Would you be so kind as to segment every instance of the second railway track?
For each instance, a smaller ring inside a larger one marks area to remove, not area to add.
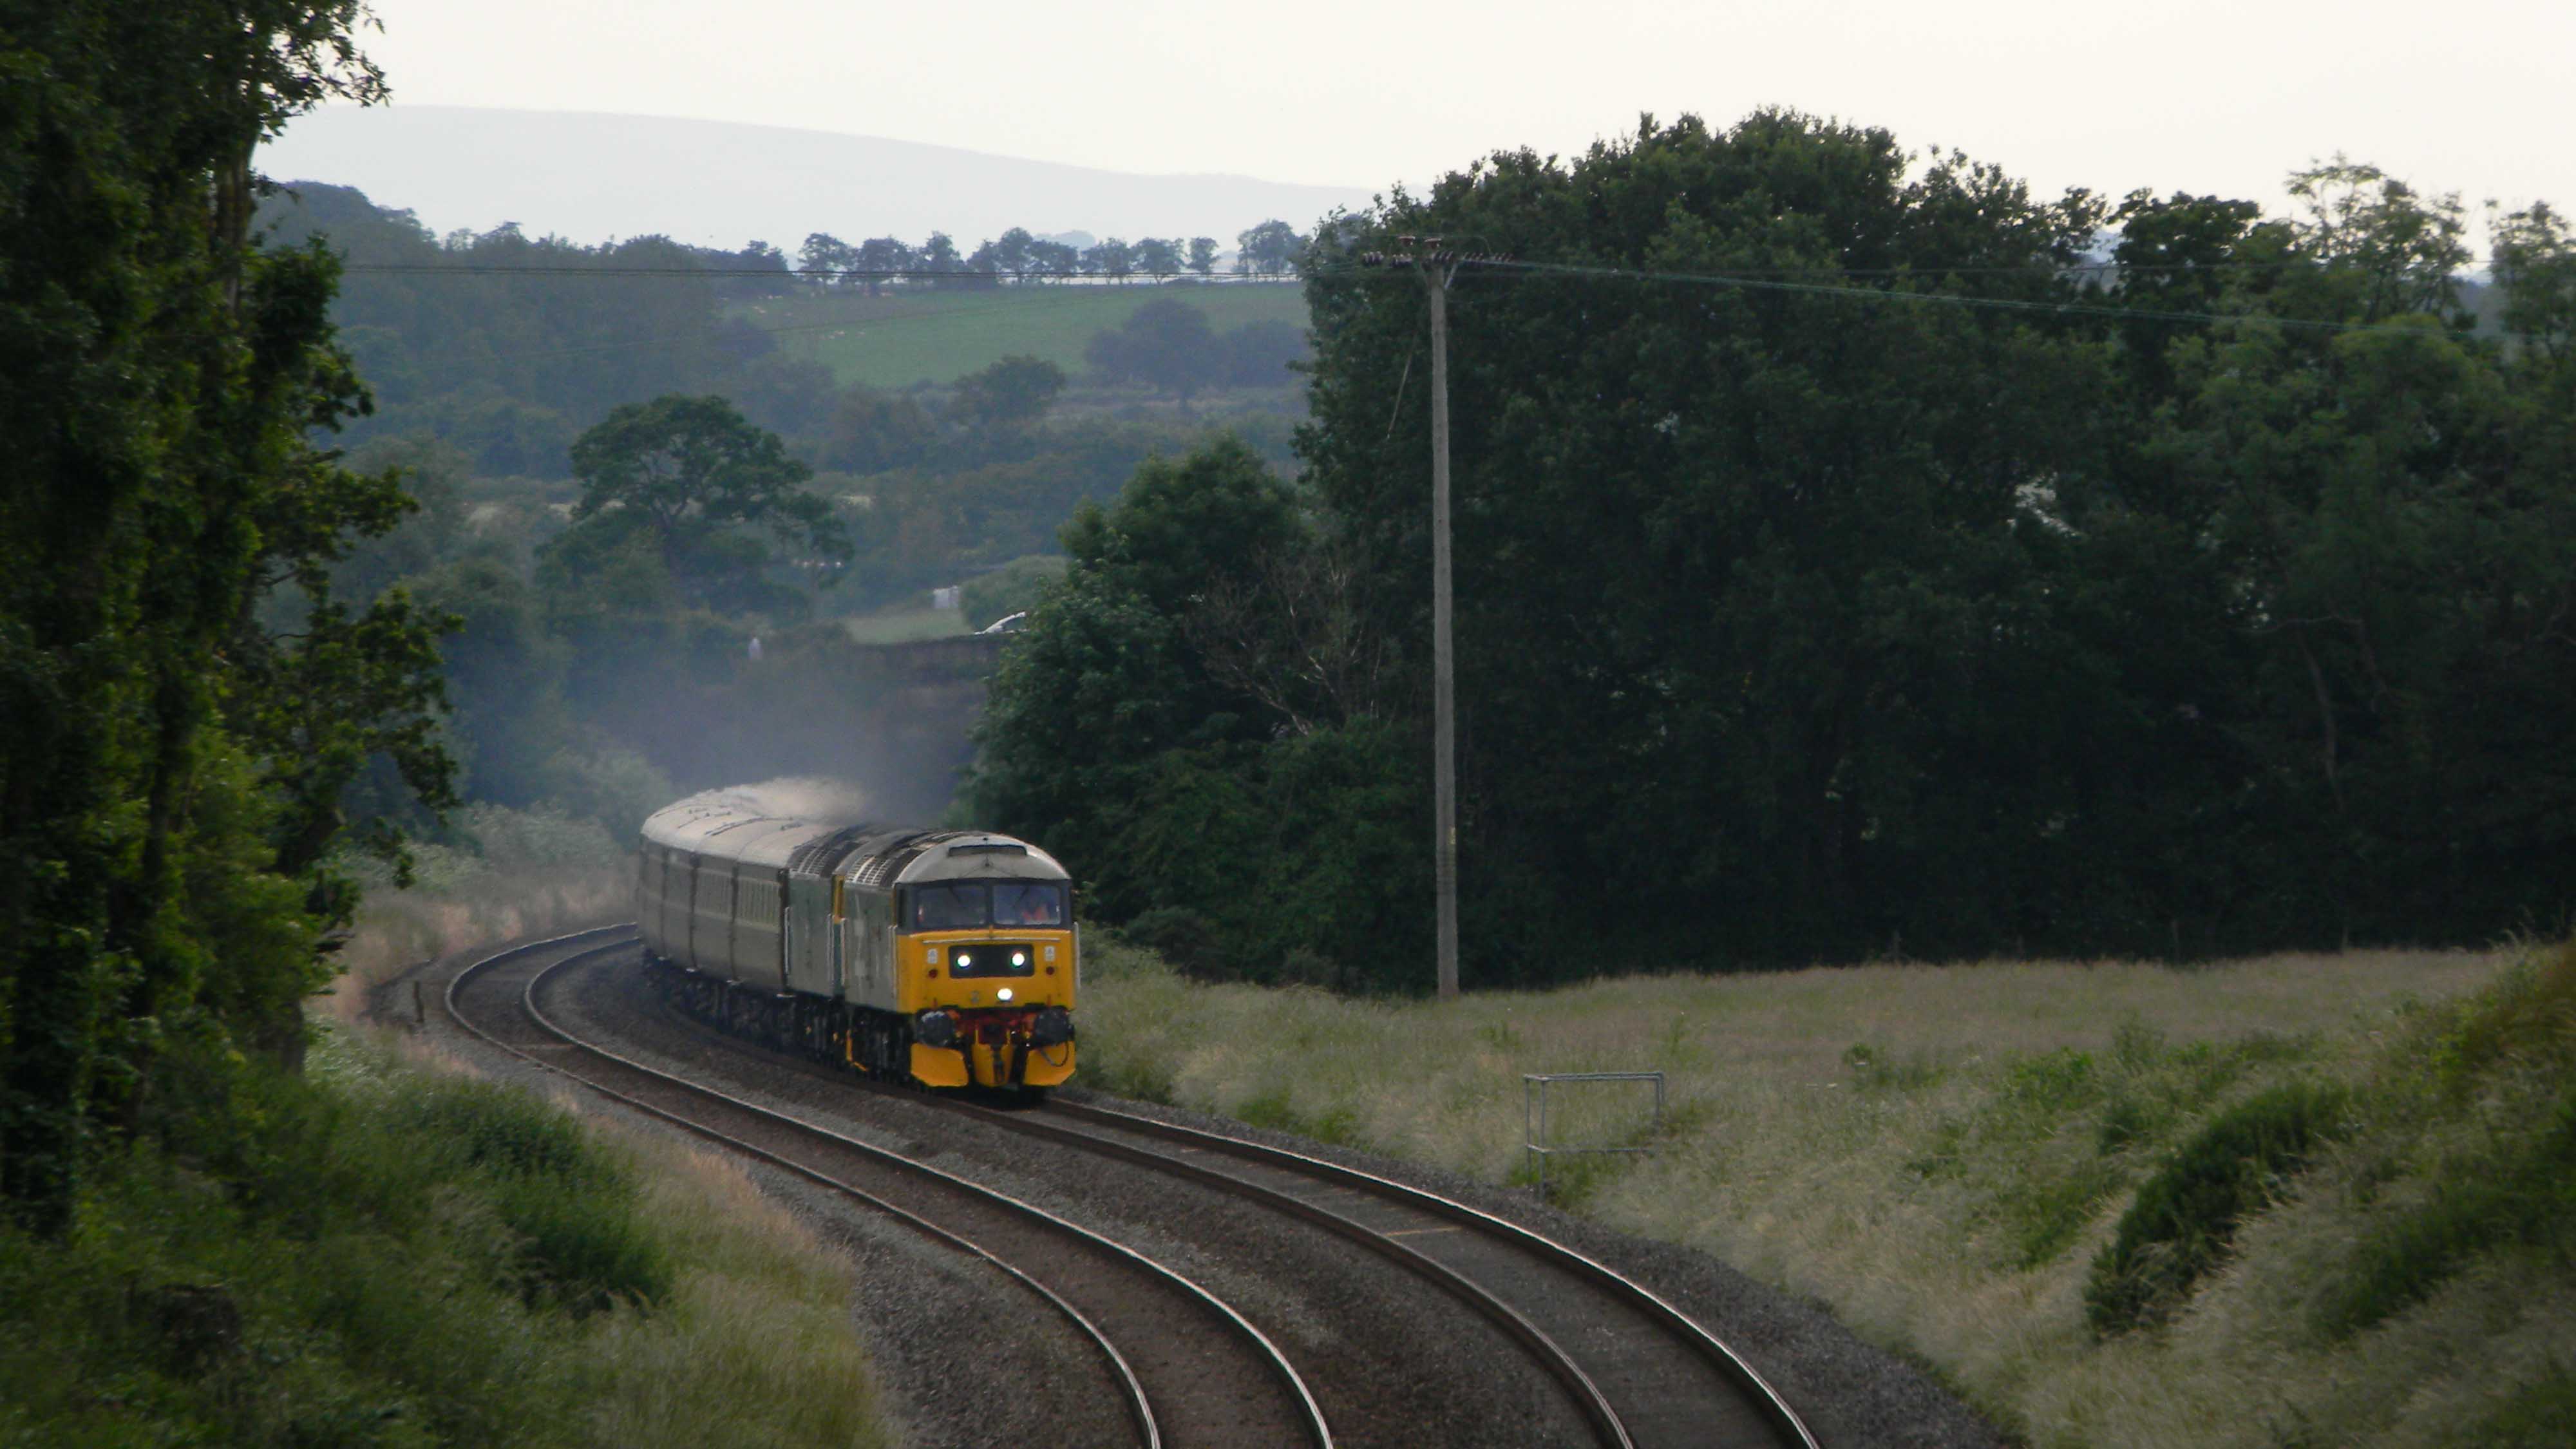
[[[1306,1155],[1125,1113],[1059,1102],[1042,1110],[1011,1112],[865,1083],[735,1039],[706,1034],[752,1057],[857,1088],[904,1109],[965,1115],[998,1129],[1195,1183],[1337,1233],[1437,1287],[1495,1322],[1523,1353],[1558,1381],[1599,1444],[1624,1446],[1715,1445],[1814,1447],[1815,1441],[1796,1412],[1729,1347],[1673,1305],[1599,1262],[1501,1217],[1446,1197]],[[604,980],[587,986],[593,992],[614,989]],[[607,957],[587,963],[609,972]]]
[[[1305,1383],[1275,1344],[1228,1304],[1162,1263],[1037,1207],[905,1156],[652,1067],[572,1036],[549,1023],[534,1002],[536,984],[547,972],[631,950],[631,943],[610,932],[590,932],[494,954],[466,967],[449,982],[443,1002],[454,1023],[488,1043],[645,1113],[869,1204],[1012,1274],[1032,1290],[1032,1312],[1057,1312],[1088,1334],[1099,1349],[1103,1378],[1125,1396],[1136,1442],[1151,1445],[1309,1445],[1331,1449],[1333,1436]]]
[[[1493,1297],[1542,1338],[1598,1400],[1605,1441],[1636,1446],[1786,1446],[1815,1449],[1815,1441],[1787,1401],[1717,1337],[1649,1290],[1597,1261],[1517,1224],[1454,1199],[1293,1151],[1091,1105],[1056,1103],[1037,1113],[1004,1113],[957,1103],[1013,1131],[1080,1144],[1157,1170],[1236,1184],[1246,1191],[1332,1217],[1354,1238],[1388,1244]]]

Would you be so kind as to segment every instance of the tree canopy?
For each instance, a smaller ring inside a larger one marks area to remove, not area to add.
[[[804,488],[812,470],[788,454],[778,436],[749,424],[725,398],[673,395],[616,409],[573,444],[571,463],[584,491],[572,511],[575,528],[549,546],[549,563],[558,574],[590,574],[609,553],[643,546],[681,593],[696,601],[734,608],[792,608],[800,596],[763,578],[762,571],[779,560],[741,528],[765,529],[780,543],[801,549],[807,558],[846,559],[851,542],[825,500]]]
[[[2575,737],[2576,400],[2566,359],[2569,236],[2546,207],[2497,219],[2504,335],[2478,335],[2458,309],[2459,204],[2340,158],[2291,178],[2292,215],[2205,195],[2040,198],[2005,173],[1956,154],[1913,158],[1887,132],[1765,111],[1723,131],[1686,116],[1567,160],[1504,152],[1323,230],[1302,256],[1315,327],[1301,525],[1208,571],[1197,538],[1153,527],[1174,474],[1067,531],[1074,566],[998,684],[976,799],[1010,825],[1106,859],[1095,902],[1219,970],[1379,983],[1416,981],[1427,835],[1428,434],[1422,283],[1354,263],[1399,235],[1464,237],[1524,265],[1464,268],[1450,294],[1464,934],[1471,985],[1665,966],[2022,952],[2204,954],[2357,941],[2468,941],[2567,910],[2576,869]],[[1301,926],[1275,908],[1266,832],[1317,832],[1377,821],[1402,848]],[[1022,720],[1103,720],[1061,759]],[[1181,840],[1234,842],[1249,865],[1219,881]],[[1330,754],[1363,806],[1287,771]],[[1323,939],[1351,918],[1385,929]],[[1166,566],[1190,587],[1145,587]]]
[[[67,0],[0,15],[0,411],[11,482],[0,496],[0,798],[7,871],[0,871],[0,1197],[24,1224],[59,1232],[77,1203],[83,1163],[109,1125],[130,1119],[174,1054],[219,1063],[240,1047],[296,1058],[303,1038],[300,1008],[356,898],[326,852],[347,825],[396,852],[389,819],[351,819],[348,788],[372,760],[386,761],[432,811],[451,800],[452,768],[434,732],[442,690],[432,641],[447,622],[395,590],[352,604],[334,590],[334,566],[359,539],[388,532],[412,506],[394,474],[352,472],[323,440],[370,404],[328,320],[339,265],[318,245],[259,246],[251,236],[255,145],[323,99],[378,100],[383,81],[355,46],[356,0],[134,6]]]

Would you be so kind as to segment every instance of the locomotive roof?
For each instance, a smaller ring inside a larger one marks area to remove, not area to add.
[[[695,854],[790,869],[803,876],[837,875],[864,887],[881,888],[899,884],[956,879],[1069,879],[1069,874],[1050,854],[1012,837],[984,831],[940,831],[873,823],[837,826],[760,813],[737,800],[694,796],[656,812],[643,825],[644,842]]]

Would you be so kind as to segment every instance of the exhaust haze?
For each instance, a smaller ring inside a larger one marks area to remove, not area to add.
[[[788,776],[747,784],[725,786],[699,792],[678,803],[721,804],[762,814],[839,827],[861,823],[871,818],[867,792],[853,781],[821,776]]]

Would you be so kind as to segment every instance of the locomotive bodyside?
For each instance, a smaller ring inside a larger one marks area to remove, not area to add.
[[[636,913],[648,957],[673,973],[684,1004],[727,1025],[877,1074],[937,1086],[979,1085],[1042,1089],[1071,1077],[1079,947],[1070,912],[1070,879],[1059,863],[1025,842],[983,832],[935,832],[871,825],[833,827],[759,813],[723,797],[697,797],[657,812],[644,825]]]

